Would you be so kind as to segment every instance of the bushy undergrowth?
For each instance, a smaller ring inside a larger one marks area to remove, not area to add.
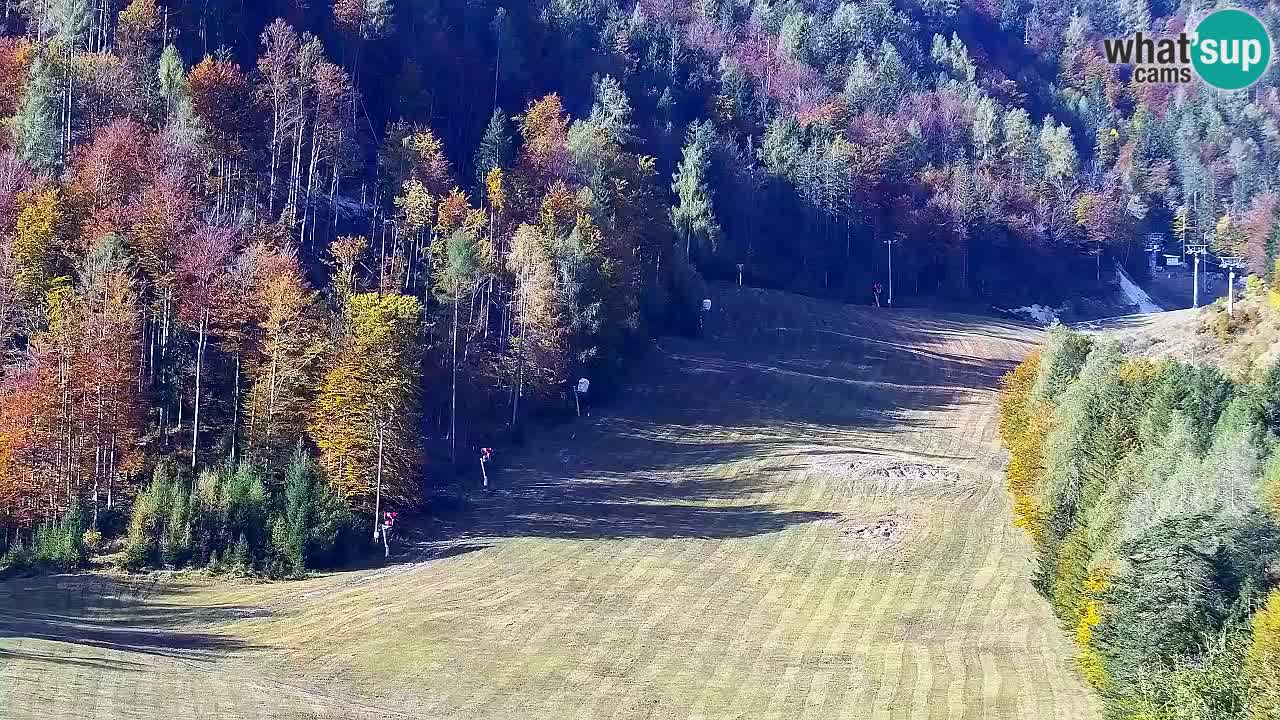
[[[86,536],[92,543],[94,536],[86,528],[85,513],[80,507],[66,510],[56,523],[47,523],[38,527],[28,543],[19,541],[8,548],[4,555],[0,557],[0,571],[21,572],[32,570],[63,571],[75,570],[83,566],[89,554],[89,550],[86,546]]]
[[[1200,332],[1213,335],[1219,342],[1228,343],[1232,341],[1235,336],[1257,326],[1260,320],[1259,313],[1255,308],[1243,304],[1232,314],[1228,314],[1226,306],[1220,305],[1214,305],[1208,312],[1201,325]]]
[[[1005,378],[1000,403],[1001,431],[1010,453],[1008,480],[1017,525],[1028,531],[1038,551],[1037,585],[1076,640],[1076,659],[1086,679],[1102,693],[1111,717],[1139,720],[1213,720],[1277,718],[1280,714],[1280,594],[1269,571],[1280,559],[1280,371],[1272,370],[1256,383],[1236,383],[1213,368],[1127,357],[1114,345],[1057,327],[1046,344]]]
[[[201,567],[238,574],[263,573],[274,576],[298,575],[312,568],[330,567],[345,560],[348,549],[355,546],[355,517],[322,479],[318,466],[307,454],[299,452],[293,457],[282,484],[272,486],[262,468],[246,463],[203,472],[193,480],[168,465],[157,466],[147,490],[136,500],[121,564],[130,571],[147,567]]]
[[[83,569],[91,556],[108,551],[123,539],[123,550],[113,559],[124,570],[203,568],[222,573],[282,577],[300,576],[309,570],[337,567],[364,553],[369,544],[360,519],[337,495],[312,456],[299,449],[280,478],[261,465],[244,463],[206,470],[193,477],[168,461],[156,465],[148,485],[134,500],[131,514],[123,517],[118,510],[101,510],[95,527],[87,508],[71,507],[57,521],[38,526],[29,536],[4,537],[7,544],[0,548],[0,572],[47,572]]]

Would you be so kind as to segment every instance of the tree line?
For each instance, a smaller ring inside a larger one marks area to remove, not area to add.
[[[1208,229],[1265,275],[1277,251],[1273,171],[1280,163],[1274,71],[1247,93],[1136,84],[1101,58],[1098,39],[1134,29],[1179,30],[1201,12],[1191,4],[1010,2],[726,0],[399,0],[157,2],[153,0],[21,0],[0,16],[0,441],[0,505],[7,542],[83,504],[88,522],[137,496],[162,460],[189,490],[221,466],[267,468],[264,485],[276,495],[300,442],[350,509],[368,513],[385,491],[391,503],[409,503],[422,490],[422,438],[446,438],[451,452],[518,430],[525,416],[564,408],[567,379],[586,372],[607,391],[624,356],[654,332],[693,330],[704,277],[752,282],[863,302],[887,270],[885,241],[893,239],[898,296],[1030,300],[1092,285],[1103,254],[1139,260],[1130,250],[1150,231],[1192,241]],[[1277,24],[1273,8],[1257,7],[1266,24]]]
[[[555,92],[530,101],[514,119],[495,109],[475,153],[473,194],[431,126],[406,119],[389,124],[367,168],[359,94],[347,69],[329,61],[321,41],[279,19],[263,29],[255,72],[219,52],[187,68],[174,44],[163,44],[164,13],[151,0],[137,0],[122,11],[104,50],[91,49],[93,23],[56,15],[47,37],[33,15],[29,36],[4,38],[4,51],[25,80],[16,84],[0,197],[0,521],[6,543],[40,547],[38,528],[126,526],[120,508],[132,506],[126,564],[193,564],[298,571],[305,565],[304,540],[321,523],[330,551],[357,516],[368,518],[378,509],[411,507],[423,497],[426,438],[445,437],[450,455],[519,429],[527,415],[563,410],[569,379],[589,373],[606,389],[626,351],[655,329],[692,330],[702,280],[674,245],[671,218],[653,158],[628,149],[634,112],[615,79],[600,78],[589,115],[574,119]],[[110,63],[115,74],[103,109],[82,65]],[[49,530],[48,542],[78,544],[81,539]],[[369,182],[361,199],[350,194],[355,182]]]
[[[1280,368],[1270,367],[1255,381],[1233,380],[1212,366],[1126,356],[1114,342],[1096,339],[1060,327],[1051,332],[1048,342],[1005,378],[1000,401],[1000,427],[1011,457],[1006,471],[1017,525],[1028,532],[1039,555],[1034,581],[1074,639],[1077,664],[1089,683],[1102,693],[1110,716],[1148,720],[1270,719],[1280,712],[1280,591],[1274,571],[1280,550]]]

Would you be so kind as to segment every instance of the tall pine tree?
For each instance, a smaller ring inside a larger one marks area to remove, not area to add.
[[[30,67],[26,92],[12,121],[17,143],[17,149],[20,156],[38,170],[47,171],[55,169],[61,161],[60,131],[54,95],[54,80],[48,63],[44,58],[37,56]]]
[[[496,168],[509,169],[514,159],[514,150],[509,119],[500,108],[494,110],[475,156],[475,169],[478,186],[483,188],[490,171]]]
[[[708,180],[714,130],[711,123],[693,123],[689,129],[683,155],[674,178],[672,191],[677,197],[677,203],[672,209],[672,222],[679,239],[684,241],[687,258],[692,258],[695,247],[700,252],[712,251],[717,247],[720,237],[720,228],[714,213],[711,189]]]

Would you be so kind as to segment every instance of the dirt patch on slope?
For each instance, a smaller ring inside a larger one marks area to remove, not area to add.
[[[910,524],[909,520],[905,515],[894,512],[869,521],[850,518],[834,521],[834,525],[844,539],[872,550],[890,549],[900,544]]]

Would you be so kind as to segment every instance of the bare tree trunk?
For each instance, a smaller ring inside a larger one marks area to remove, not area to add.
[[[279,176],[279,166],[282,146],[284,141],[282,136],[286,129],[284,120],[286,112],[284,105],[286,100],[287,91],[279,96],[272,92],[272,104],[273,116],[271,146],[271,161],[269,179],[268,213],[274,217],[274,205],[276,201],[277,183]],[[300,114],[298,119],[302,119]]]
[[[73,46],[68,43],[66,54],[66,84],[65,107],[65,134],[63,150],[63,159],[70,158],[71,146],[71,131],[73,108]]]
[[[62,389],[62,422],[64,431],[62,435],[63,451],[61,460],[63,465],[62,470],[67,495],[70,495],[71,468],[73,453],[73,433],[71,415],[71,393],[69,379],[69,364],[64,356],[59,362],[60,378]]]
[[[676,76],[678,53],[678,35],[676,19],[676,4],[675,0],[670,0],[669,9],[668,29],[671,43],[670,60],[669,79],[673,80]]]
[[[300,244],[305,242],[307,237],[308,215],[311,203],[311,198],[315,188],[316,177],[318,173],[317,169],[321,152],[320,145],[317,139],[317,132],[316,123],[312,123],[311,150],[307,173],[307,178],[305,194],[302,200],[302,227],[299,239]]]
[[[238,439],[238,425],[240,405],[241,389],[241,359],[238,352],[235,359],[233,402],[233,415],[231,429],[230,453],[229,454],[230,460],[233,464],[236,460]]]
[[[459,312],[458,305],[460,301],[460,280],[455,276],[455,296],[452,341],[452,372],[451,405],[450,440],[452,462],[457,463],[456,447],[457,443],[457,390],[458,368],[458,330]]]
[[[203,360],[207,339],[208,311],[206,308],[203,312],[199,328],[196,363],[191,456],[191,466],[194,470],[197,466],[198,454],[198,441],[200,426],[200,417],[202,382]]]
[[[269,374],[268,389],[267,426],[265,432],[266,440],[269,443],[274,430],[274,413],[276,400],[277,386],[277,377],[279,354],[279,350],[275,349],[272,353],[272,360],[271,369]]]
[[[374,523],[374,536],[376,540],[381,514],[380,505],[384,463],[384,424],[382,418],[378,418],[376,431],[378,443],[378,454],[376,476],[375,504]]]
[[[524,301],[523,291],[519,299],[520,307],[517,311],[520,317],[519,319],[521,328],[520,337],[521,343],[518,350],[517,371],[517,382],[514,388],[512,407],[512,427],[514,428],[517,422],[519,401],[523,391],[524,360],[527,329],[525,322],[523,309]]]
[[[304,78],[300,78],[298,97],[298,116],[296,132],[294,134],[294,150],[290,176],[290,181],[287,205],[284,211],[290,230],[296,224],[297,214],[298,192],[302,166],[302,150],[306,123],[305,98],[306,83]]]
[[[330,189],[330,199],[329,214],[330,224],[329,237],[331,237],[336,233],[337,221],[337,213],[336,196],[340,181],[340,175],[335,151]],[[314,246],[314,228],[312,229]]]
[[[104,405],[103,389],[101,379],[97,383],[97,412],[94,443],[95,447],[95,461],[92,490],[93,500],[93,527],[97,528],[98,513],[100,498],[100,488],[105,450],[102,443],[103,435]],[[105,331],[102,338],[105,342]]]

